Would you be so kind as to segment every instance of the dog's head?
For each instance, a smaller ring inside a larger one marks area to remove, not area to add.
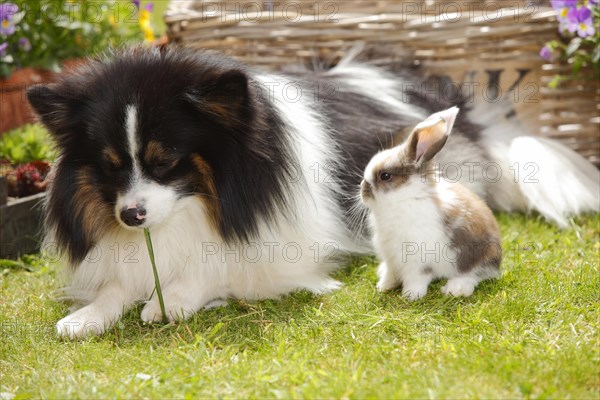
[[[178,199],[195,195],[202,203],[215,228],[225,237],[248,237],[255,228],[255,214],[269,208],[273,193],[280,189],[270,184],[281,160],[263,157],[262,138],[273,116],[260,107],[248,74],[241,65],[220,56],[174,49],[160,51],[135,48],[114,55],[107,60],[92,62],[76,71],[62,76],[57,83],[32,87],[28,92],[28,99],[35,112],[56,138],[60,153],[47,207],[49,226],[74,260],[83,258],[93,243],[106,231],[120,226],[130,229],[160,226],[178,207]],[[248,180],[241,176],[257,169],[257,179]],[[278,146],[276,137],[270,145]]]

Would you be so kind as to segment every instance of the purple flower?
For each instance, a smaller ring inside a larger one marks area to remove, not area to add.
[[[599,3],[599,0],[588,0],[589,4],[596,5],[596,7]]]
[[[131,1],[135,6],[138,10],[140,7],[140,0],[131,0]]]
[[[6,55],[7,51],[6,51],[8,47],[8,43],[6,42],[0,44],[0,57],[4,57]]]
[[[11,22],[12,16],[18,12],[18,6],[12,3],[5,3],[0,5],[0,34],[5,35],[11,35],[15,32],[16,28],[15,29],[14,23]]]
[[[5,20],[10,20],[12,16],[18,12],[18,6],[15,4],[7,2],[0,5],[0,19]]]
[[[20,49],[26,52],[29,52],[32,48],[31,42],[30,42],[28,38],[27,38],[24,37],[19,39],[18,44]]]
[[[554,9],[560,9],[565,7],[567,8],[571,8],[576,6],[578,0],[551,0],[551,4]]]
[[[568,31],[572,33],[577,32],[578,35],[583,38],[594,34],[595,30],[594,29],[593,21],[590,9],[584,6],[580,7],[582,8],[576,9],[574,8],[569,11],[567,17],[567,23],[566,27]]]
[[[150,2],[146,4],[144,8],[145,8],[145,10],[151,13],[152,11],[153,13],[154,5],[152,2]]]
[[[551,0],[551,5],[557,12],[556,16],[559,23],[559,29],[558,29],[561,33],[565,31],[567,27],[567,15],[570,10],[575,8],[577,4],[577,0]]]
[[[544,46],[539,53],[542,58],[548,61],[552,61],[553,56],[553,52],[552,51],[548,46]]]

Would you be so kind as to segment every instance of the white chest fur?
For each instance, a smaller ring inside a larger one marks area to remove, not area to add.
[[[401,278],[407,275],[422,273],[425,268],[437,277],[447,276],[450,271],[455,272],[454,261],[456,257],[447,231],[443,221],[443,216],[439,207],[436,203],[437,190],[421,180],[421,176],[414,176],[405,184],[396,190],[391,190],[379,195],[370,217],[374,246],[380,258],[396,269]]]

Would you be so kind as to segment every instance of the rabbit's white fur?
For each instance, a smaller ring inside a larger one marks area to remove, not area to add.
[[[455,185],[436,176],[427,178],[419,172],[413,173],[396,187],[377,187],[378,174],[382,171],[394,170],[408,155],[407,148],[411,139],[410,136],[404,144],[381,152],[374,156],[365,169],[363,191],[367,185],[369,194],[362,196],[363,201],[370,210],[369,219],[373,244],[377,254],[382,261],[377,272],[379,280],[377,286],[380,291],[390,290],[402,284],[402,294],[411,300],[419,299],[425,295],[432,280],[440,278],[448,278],[448,283],[441,288],[444,294],[455,296],[470,296],[479,282],[498,275],[498,266],[486,265],[472,265],[468,271],[460,271],[457,262],[459,255],[456,247],[452,245],[453,224],[449,226],[447,220],[448,214],[459,209],[458,214],[469,214],[477,216],[478,210],[470,209],[468,199],[462,199],[455,189]],[[458,111],[456,107],[434,114],[416,126],[414,131],[435,126],[442,118],[447,138],[452,128]],[[417,166],[429,160],[419,160],[419,150],[417,150]],[[468,218],[459,218],[460,224],[468,223]],[[485,229],[498,229],[491,226]]]

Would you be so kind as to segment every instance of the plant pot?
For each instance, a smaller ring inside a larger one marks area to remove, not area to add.
[[[21,198],[9,198],[5,204],[0,203],[0,258],[17,258],[24,254],[36,252],[40,249],[43,217],[42,219],[42,204],[45,197],[45,193],[40,193],[34,195]],[[6,190],[6,180],[2,176],[0,179],[0,201],[3,194]]]
[[[35,84],[45,83],[49,83],[55,80],[57,73],[46,70],[30,68],[23,68],[17,70],[11,74],[9,78],[0,78],[0,100],[1,104],[0,113],[0,135],[4,132],[35,121],[35,119],[27,100],[26,92],[28,87]],[[85,63],[85,59],[70,59],[63,62],[61,68],[68,73],[71,70],[75,69]]]
[[[29,122],[33,122],[34,118],[28,103],[26,93],[27,88],[31,85],[50,81],[53,76],[52,72],[30,68],[25,68],[16,71],[8,78],[0,78],[0,100],[1,104],[0,113],[0,133],[13,129]]]

